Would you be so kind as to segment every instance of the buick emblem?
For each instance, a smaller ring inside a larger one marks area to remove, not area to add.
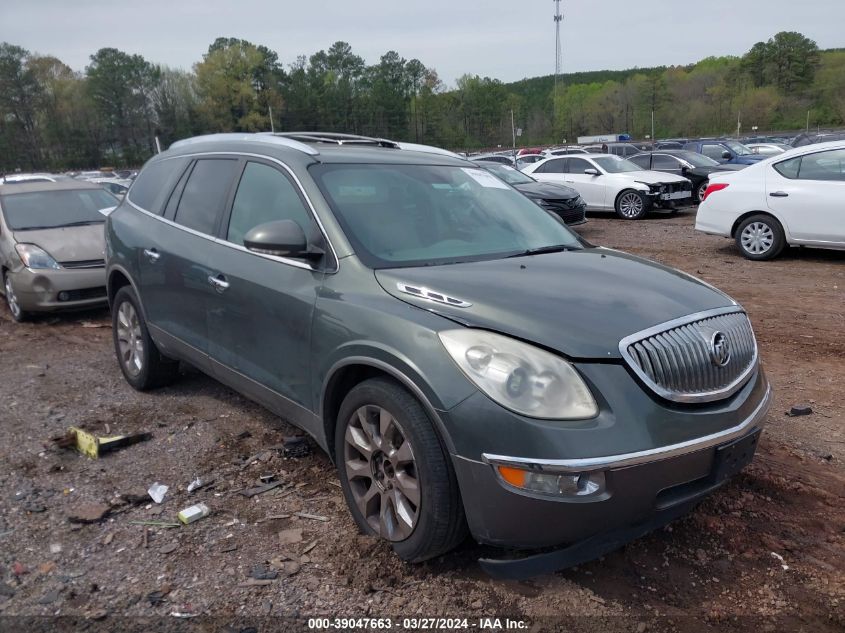
[[[717,331],[711,336],[710,347],[710,355],[712,363],[719,367],[723,367],[727,365],[731,357],[729,342],[724,333]]]

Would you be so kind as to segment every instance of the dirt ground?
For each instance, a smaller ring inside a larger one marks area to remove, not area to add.
[[[591,564],[523,582],[495,582],[482,573],[474,560],[491,551],[468,542],[454,553],[420,566],[404,565],[382,543],[357,535],[328,458],[316,449],[307,457],[287,458],[272,448],[296,430],[212,380],[188,368],[175,386],[151,393],[136,393],[125,383],[115,362],[106,310],[44,318],[19,326],[0,308],[0,461],[0,627],[25,628],[14,616],[74,615],[78,626],[104,624],[103,630],[127,630],[135,622],[195,622],[191,630],[249,631],[245,622],[265,616],[392,617],[396,629],[402,616],[470,617],[470,628],[482,617],[512,617],[534,630],[616,630],[841,631],[845,625],[845,413],[845,253],[796,250],[771,263],[743,260],[730,241],[693,232],[694,209],[675,216],[657,215],[639,223],[594,216],[579,231],[593,243],[626,250],[682,269],[727,291],[749,311],[776,397],[756,459],[742,475],[679,521]],[[50,440],[73,424],[102,435],[149,430],[154,438],[95,461],[53,446]],[[142,521],[174,522],[178,511],[200,501],[212,508],[212,515],[186,527],[140,525]],[[250,499],[236,492],[255,485],[262,474],[274,474],[282,485]],[[109,513],[97,523],[72,523],[68,517],[93,502]],[[162,505],[153,504],[144,491],[155,481],[170,486]],[[813,415],[789,418],[784,412],[799,402],[811,405]],[[191,494],[185,488],[198,475],[214,481]],[[263,620],[267,631],[293,620]],[[255,580],[262,570],[279,573],[274,580]],[[215,617],[204,621],[178,618],[196,613]]]

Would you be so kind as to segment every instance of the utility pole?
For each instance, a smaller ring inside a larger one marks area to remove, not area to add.
[[[270,104],[268,104],[268,109],[271,128],[271,133],[275,133],[274,126],[272,111],[272,108]]]
[[[512,108],[511,111],[512,135],[512,153],[514,161],[516,160],[516,132],[514,120],[514,112]]]
[[[737,129],[736,134],[737,138],[739,138],[741,131],[740,133],[741,127],[741,111],[738,110],[737,125]]]
[[[807,111],[806,124],[806,133],[809,133],[809,128],[810,114],[810,110]]]
[[[554,20],[555,24],[556,46],[555,73],[554,79],[553,102],[553,125],[557,125],[557,110],[558,86],[562,69],[562,50],[560,29],[563,17],[561,13],[560,4],[561,0],[554,0],[555,4],[555,11]]]
[[[651,136],[652,144],[655,140],[655,128],[654,115],[654,111],[652,108],[651,115]]]

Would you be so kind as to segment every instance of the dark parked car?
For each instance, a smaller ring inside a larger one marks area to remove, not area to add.
[[[513,166],[515,163],[514,159],[512,155],[498,154],[489,154],[485,155],[482,155],[470,157],[469,160],[476,162],[492,163],[509,165]]]
[[[556,215],[568,225],[576,225],[585,223],[586,204],[579,194],[575,189],[562,185],[553,183],[539,182],[533,178],[509,166],[491,163],[484,165],[486,169],[500,178],[531,199],[544,209]]]
[[[419,562],[451,550],[470,532],[480,542],[516,548],[562,548],[520,560],[484,560],[485,568],[497,575],[520,577],[563,567],[598,555],[683,514],[751,462],[771,396],[748,317],[736,302],[706,283],[660,264],[589,244],[520,193],[474,163],[442,154],[406,150],[388,140],[330,134],[217,134],[176,143],[146,164],[122,203],[108,217],[106,231],[108,288],[117,361],[128,383],[143,391],[175,380],[179,359],[191,364],[306,430],[334,461],[344,497],[361,532],[386,539],[402,559]],[[354,538],[338,527],[337,539]]]
[[[691,181],[694,201],[699,203],[704,195],[710,174],[720,171],[731,171],[745,167],[745,165],[739,165],[721,164],[701,154],[683,150],[663,150],[636,155],[629,158],[630,161],[635,163],[644,169],[675,174],[685,177]]]
[[[808,134],[803,132],[790,141],[793,148],[807,145],[840,140],[845,139],[845,132],[826,132],[824,133]]]
[[[755,153],[741,143],[731,140],[726,140],[704,139],[706,140],[690,141],[683,146],[685,150],[702,154],[722,164],[737,164],[748,165],[755,164],[766,157]]]
[[[646,151],[650,149],[650,145],[645,143],[623,142],[616,143],[608,143],[602,144],[601,151],[603,153],[611,154],[625,158]]]

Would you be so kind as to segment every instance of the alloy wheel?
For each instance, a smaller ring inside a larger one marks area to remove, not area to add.
[[[421,495],[413,449],[399,423],[391,413],[379,406],[366,405],[356,410],[347,424],[344,446],[344,464],[349,485],[355,504],[370,527],[383,538],[394,542],[406,540],[416,527],[419,517]]]
[[[703,199],[708,185],[708,181],[705,181],[701,183],[697,191],[698,202],[701,203]]]
[[[8,306],[15,320],[20,319],[22,312],[16,296],[12,287],[11,282],[7,274],[5,281],[5,293]]]
[[[741,234],[741,242],[743,249],[752,254],[756,255],[760,255],[765,253],[771,249],[775,239],[773,230],[770,226],[762,222],[752,222],[745,227]]]
[[[619,208],[622,215],[627,218],[636,218],[642,213],[643,207],[643,200],[637,193],[630,192],[624,195],[623,195],[619,202]]]
[[[143,368],[143,361],[144,343],[139,318],[134,306],[128,301],[123,301],[118,308],[117,323],[117,337],[120,354],[120,359],[128,373],[132,376],[137,376]]]

